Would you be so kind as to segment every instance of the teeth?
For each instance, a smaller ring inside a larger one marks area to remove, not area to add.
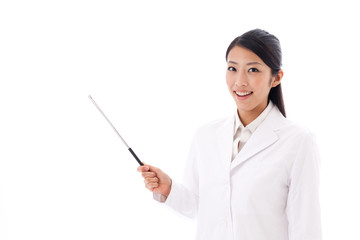
[[[250,94],[253,92],[240,92],[236,91],[236,94],[240,96],[245,96]]]

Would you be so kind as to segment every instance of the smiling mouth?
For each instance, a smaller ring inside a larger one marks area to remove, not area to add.
[[[250,95],[254,92],[250,91],[242,92],[234,91],[237,96],[241,97],[245,97]]]

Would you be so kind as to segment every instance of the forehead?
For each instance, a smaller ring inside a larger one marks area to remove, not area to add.
[[[251,51],[243,47],[235,46],[229,52],[227,61],[230,62],[236,62],[240,64],[242,63],[253,62],[258,62],[262,64],[264,64],[264,63],[261,59],[261,58]]]

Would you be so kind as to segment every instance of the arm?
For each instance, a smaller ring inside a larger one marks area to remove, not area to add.
[[[185,170],[184,177],[184,184],[179,184],[172,181],[170,177],[158,168],[148,165],[138,167],[138,171],[141,172],[145,180],[145,184],[146,188],[153,192],[154,199],[160,202],[165,202],[165,204],[174,210],[187,217],[192,218],[196,217],[198,206],[198,171],[196,157],[196,146],[194,142],[190,149],[189,155]]]
[[[158,168],[149,165],[146,165],[138,167],[138,171],[141,172],[145,180],[144,180],[146,188],[152,192],[153,192],[154,199],[160,202],[165,202],[166,205],[183,215],[190,218],[195,218],[197,211],[198,197],[186,187],[183,185],[173,182],[168,175]]]
[[[199,177],[197,157],[197,148],[196,143],[197,142],[193,141],[188,156],[187,162],[185,167],[184,174],[183,184],[178,184],[174,182],[170,193],[165,203],[168,206],[183,215],[190,218],[195,218],[197,214],[199,201]]]
[[[317,147],[313,135],[307,134],[299,145],[298,153],[291,169],[289,189],[287,204],[287,213],[289,225],[288,229],[289,233],[289,240],[321,240],[321,222],[319,198],[319,169],[320,161]]]

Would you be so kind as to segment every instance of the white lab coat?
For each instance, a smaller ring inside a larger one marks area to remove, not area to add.
[[[264,121],[256,130],[237,156],[231,161],[234,125],[234,116],[208,124],[199,129],[195,135],[190,151],[183,184],[173,182],[171,191],[165,203],[169,207],[186,216],[197,219],[197,240],[321,240],[319,196],[318,192],[319,182],[319,160],[317,148],[312,134],[306,129],[295,124],[282,116],[278,108],[274,107]]]

